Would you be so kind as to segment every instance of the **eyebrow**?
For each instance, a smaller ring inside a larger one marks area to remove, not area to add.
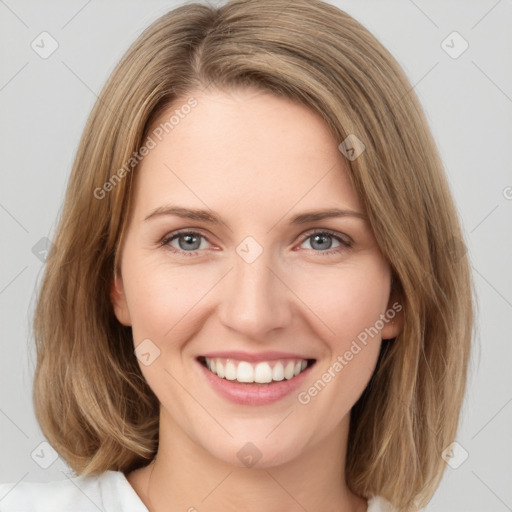
[[[205,222],[214,225],[222,224],[223,222],[220,216],[214,212],[210,210],[187,208],[175,206],[162,206],[151,212],[144,220],[147,221],[155,217],[168,216],[176,216],[192,220]],[[311,222],[314,222],[328,218],[347,217],[353,217],[365,220],[367,219],[366,215],[356,211],[344,209],[331,208],[331,209],[316,210],[306,211],[291,218],[288,224],[295,225],[299,225]]]

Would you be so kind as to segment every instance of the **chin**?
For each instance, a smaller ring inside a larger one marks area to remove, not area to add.
[[[242,468],[267,469],[285,464],[291,461],[297,457],[301,451],[299,440],[281,432],[279,436],[275,432],[275,439],[265,439],[265,435],[253,436],[249,434],[229,440],[221,446],[217,440],[212,440],[211,446],[204,446],[210,453],[214,457],[222,461],[231,466]],[[285,444],[282,439],[288,439]]]

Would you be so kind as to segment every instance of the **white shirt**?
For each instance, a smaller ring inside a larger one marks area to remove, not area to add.
[[[64,480],[41,483],[30,482],[8,483],[0,484],[0,512],[145,512],[149,511],[122,472],[118,471],[108,471],[99,476],[80,476]],[[394,512],[394,508],[387,501],[380,497],[372,497],[368,502],[367,512]]]

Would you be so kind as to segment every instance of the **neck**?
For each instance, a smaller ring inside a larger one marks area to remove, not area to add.
[[[351,493],[346,485],[344,472],[349,420],[349,414],[344,418],[341,424],[319,443],[304,450],[289,462],[275,466],[262,468],[233,466],[214,457],[193,441],[163,411],[161,415],[159,449],[155,460],[149,465],[126,476],[150,512],[215,512],[219,511],[270,512],[280,512],[284,510],[291,512],[320,511],[366,512],[367,501]]]

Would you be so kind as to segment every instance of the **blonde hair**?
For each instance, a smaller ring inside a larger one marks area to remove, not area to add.
[[[346,470],[347,485],[360,496],[381,495],[403,510],[425,505],[439,484],[445,465],[440,453],[454,440],[465,390],[473,322],[472,289],[462,233],[438,153],[415,93],[393,56],[358,22],[340,9],[318,0],[234,0],[219,8],[198,4],[183,5],[159,18],[134,42],[110,76],[91,113],[78,148],[54,244],[48,258],[34,322],[37,357],[34,385],[34,407],[43,433],[76,474],[99,474],[108,470],[130,471],[149,463],[158,449],[159,402],[143,378],[135,356],[131,331],[116,320],[110,300],[110,289],[129,209],[134,171],[125,167],[144,142],[152,123],[170,106],[198,89],[254,87],[299,102],[320,114],[340,144],[351,134],[364,142],[365,150],[356,160],[347,159],[351,180],[364,206],[380,249],[391,265],[395,290],[403,306],[404,325],[399,337],[383,343],[376,371],[351,413]]]

